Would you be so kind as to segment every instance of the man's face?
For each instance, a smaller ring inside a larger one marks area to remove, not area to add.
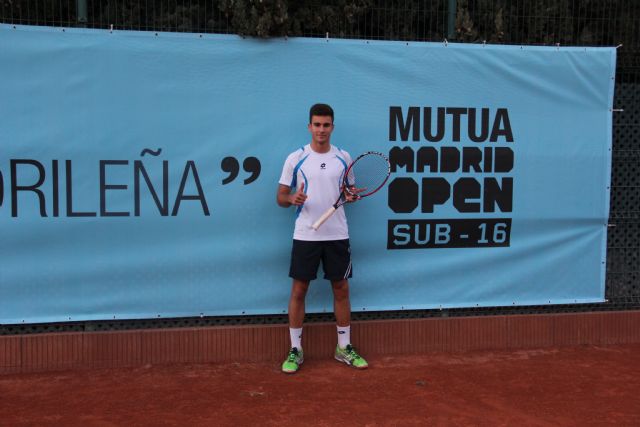
[[[318,144],[322,144],[327,143],[330,139],[331,134],[334,128],[333,123],[331,116],[319,116],[313,115],[311,118],[311,123],[307,126],[312,136],[312,140]]]

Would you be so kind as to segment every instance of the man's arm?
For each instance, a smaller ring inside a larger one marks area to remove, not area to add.
[[[307,197],[307,196],[304,192],[304,184],[303,182],[295,193],[291,193],[291,187],[281,184],[279,184],[277,195],[277,202],[279,206],[286,208],[292,205],[298,206],[303,204]]]

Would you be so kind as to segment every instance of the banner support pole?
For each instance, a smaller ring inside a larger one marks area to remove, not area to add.
[[[86,28],[88,19],[87,14],[87,0],[76,0],[77,22],[79,27],[81,27]]]
[[[451,39],[455,39],[456,33],[455,22],[456,24],[456,18],[457,0],[448,0],[447,20],[447,38],[451,40]]]

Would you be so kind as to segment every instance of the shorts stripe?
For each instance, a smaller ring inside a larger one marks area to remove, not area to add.
[[[343,277],[345,279],[347,279],[351,273],[352,265],[351,261],[350,261],[346,271]]]

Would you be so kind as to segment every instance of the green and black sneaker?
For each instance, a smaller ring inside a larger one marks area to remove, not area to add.
[[[300,351],[296,347],[290,348],[287,358],[282,365],[282,372],[290,374],[297,372],[297,371],[302,364],[304,360],[303,356],[303,352],[301,349]]]
[[[358,354],[353,346],[350,343],[346,348],[342,349],[338,346],[336,347],[335,354],[335,359],[348,365],[358,369],[365,369],[369,367],[367,361]]]

